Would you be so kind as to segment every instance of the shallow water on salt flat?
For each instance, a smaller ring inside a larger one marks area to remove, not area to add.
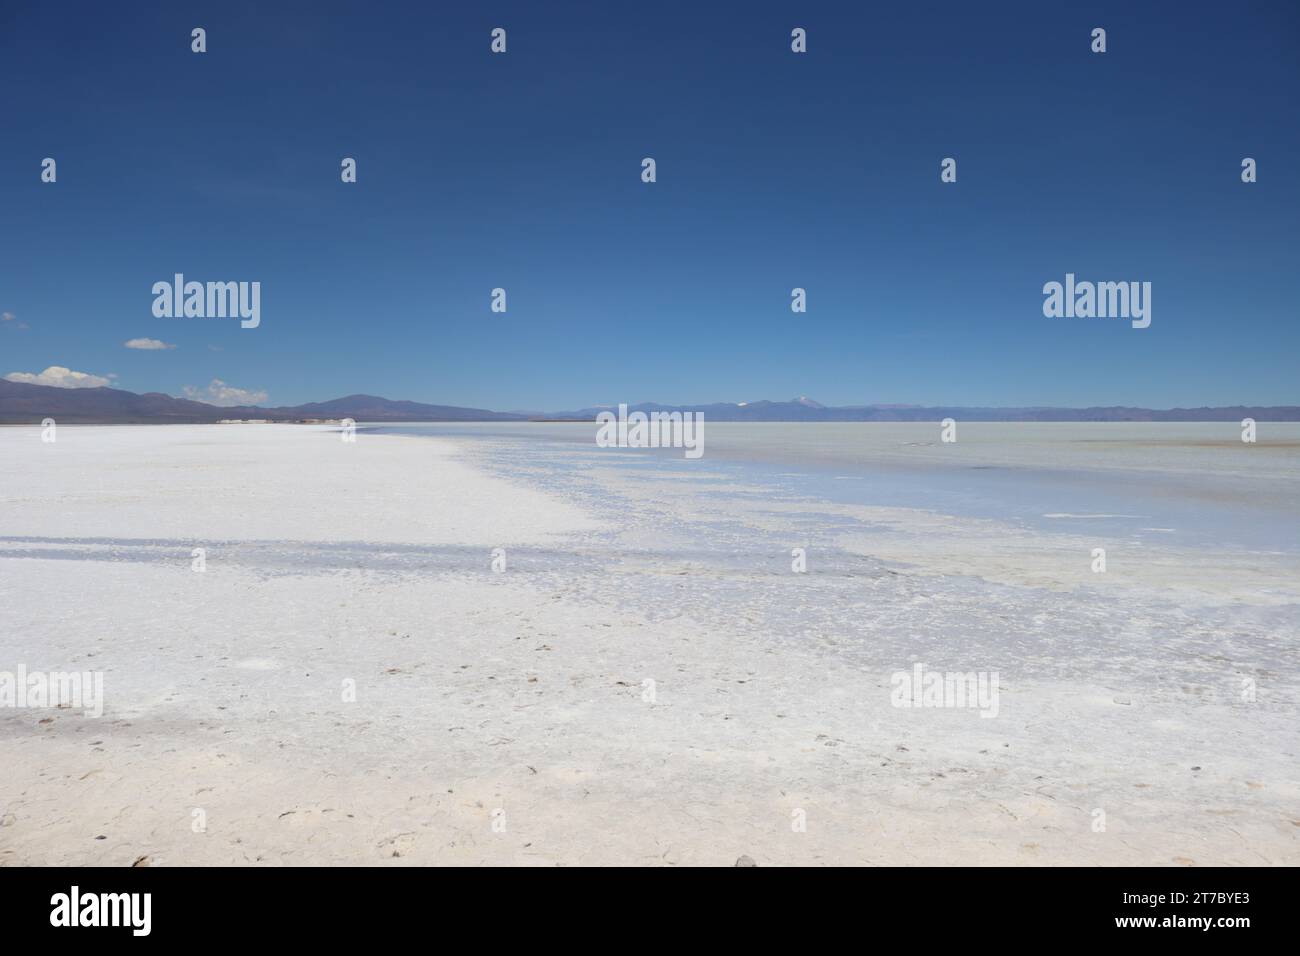
[[[1295,497],[1300,469],[1300,425],[1264,425],[1266,446],[1241,446],[1239,432],[1227,425],[962,425],[962,458],[937,442],[937,427],[915,425],[707,425],[704,459],[685,461],[680,451],[598,449],[586,424],[383,426],[376,431],[460,439],[481,466],[575,500],[615,528],[574,543],[575,562],[536,568],[567,596],[622,602],[652,620],[686,616],[709,631],[762,631],[775,643],[822,644],[835,658],[853,666],[890,669],[923,659],[958,668],[1001,670],[1005,679],[1091,681],[1146,694],[1195,692],[1230,701],[1244,677],[1271,686],[1276,704],[1293,707],[1300,687],[1300,604],[1240,601],[1188,605],[1186,592],[1147,588],[1110,591],[1083,574],[1065,591],[985,579],[980,568],[942,573],[872,557],[873,523],[843,506],[916,508],[964,519],[993,519],[1032,546],[1085,535],[1120,541],[1135,553],[1157,548],[1184,563],[1177,575],[1188,583],[1215,576],[1228,559],[1258,562],[1261,587],[1272,584],[1300,546]],[[809,547],[809,573],[791,574],[791,544]],[[839,542],[856,533],[866,542],[866,554],[845,550]],[[1032,573],[1037,557],[1026,551],[1020,565]]]
[[[594,444],[595,425],[583,423],[428,424],[372,426],[377,433],[444,436],[469,441],[492,466],[555,488],[594,468],[614,468],[683,480],[706,473],[718,476],[715,495],[730,495],[729,488],[761,485],[764,493],[781,499],[926,509],[956,516],[999,519],[1047,533],[1083,531],[1182,547],[1222,547],[1300,553],[1300,423],[1260,423],[1257,443],[1242,443],[1237,423],[959,423],[957,443],[940,443],[938,424],[886,423],[705,423],[704,457],[687,461],[680,450],[601,449]]]

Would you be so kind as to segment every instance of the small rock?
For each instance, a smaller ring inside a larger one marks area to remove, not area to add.
[[[735,867],[756,867],[757,865],[753,858],[747,855],[741,855],[734,864]]]

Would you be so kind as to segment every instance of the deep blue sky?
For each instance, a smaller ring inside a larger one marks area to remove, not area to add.
[[[58,366],[115,378],[120,388],[178,393],[216,378],[285,404],[357,393],[504,409],[558,409],[622,401],[754,400],[806,394],[828,404],[1094,405],[1297,404],[1300,335],[1300,4],[1280,3],[627,3],[31,3],[8,0],[0,8],[0,305],[0,375]],[[1118,320],[1044,318],[1041,286],[1070,270],[1083,279],[1152,281],[1153,323],[1144,331]],[[190,279],[262,281],[262,324],[152,317],[150,286],[180,270]],[[177,349],[142,353],[122,347],[132,337],[162,338]],[[809,54],[790,53],[791,27],[809,30]],[[509,53],[488,52],[493,26],[508,29]],[[340,183],[341,157],[358,159],[359,183]],[[940,159],[958,159],[958,183],[939,183]],[[790,313],[793,286],[808,288],[809,313]],[[208,29],[208,53],[190,53],[191,27]],[[58,184],[38,181],[43,157],[58,159]],[[1242,157],[1259,161],[1259,183],[1240,183]],[[488,311],[493,286],[508,289],[507,314]],[[1108,53],[1089,52],[1092,27],[1108,29]],[[641,157],[658,160],[658,183],[640,182]]]

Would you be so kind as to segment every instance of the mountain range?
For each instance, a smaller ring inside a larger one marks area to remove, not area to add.
[[[0,424],[35,424],[47,417],[69,424],[208,423],[234,419],[290,422],[350,418],[360,422],[461,422],[593,420],[598,412],[613,410],[614,406],[597,406],[561,412],[498,412],[482,409],[394,400],[368,395],[352,395],[328,401],[281,407],[242,406],[222,407],[154,392],[141,394],[113,388],[61,388],[0,380]],[[883,404],[829,407],[802,396],[791,400],[692,405],[628,404],[628,411],[659,412],[686,411],[703,413],[705,421],[746,422],[897,422],[938,421],[948,417],[966,421],[1236,421],[1249,417],[1259,421],[1300,421],[1300,406],[1244,406],[1179,408],[1162,410],[1123,406],[1099,406],[1084,408],[1029,407],[1016,408],[896,405]]]
[[[106,387],[88,388],[61,388],[0,380],[0,423],[37,423],[47,416],[62,424],[121,423],[206,423],[235,419],[291,421],[351,418],[357,421],[527,421],[526,415],[385,399],[366,395],[354,395],[327,401],[287,407],[218,406],[154,392],[141,394]]]

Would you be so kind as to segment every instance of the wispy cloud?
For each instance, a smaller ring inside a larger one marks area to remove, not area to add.
[[[10,327],[22,330],[30,328],[26,323],[18,321],[15,313],[7,312],[0,313],[0,322],[10,324]]]
[[[215,377],[205,389],[187,385],[183,387],[184,398],[223,407],[247,405],[258,405],[266,402],[268,395],[267,391],[242,389],[228,384]]]
[[[111,378],[73,370],[59,366],[50,366],[41,373],[13,372],[4,375],[6,381],[63,388],[89,388],[102,387],[111,384]]]
[[[129,349],[140,350],[169,350],[177,348],[177,345],[166,343],[158,339],[144,338],[134,338],[125,342],[124,346]]]

